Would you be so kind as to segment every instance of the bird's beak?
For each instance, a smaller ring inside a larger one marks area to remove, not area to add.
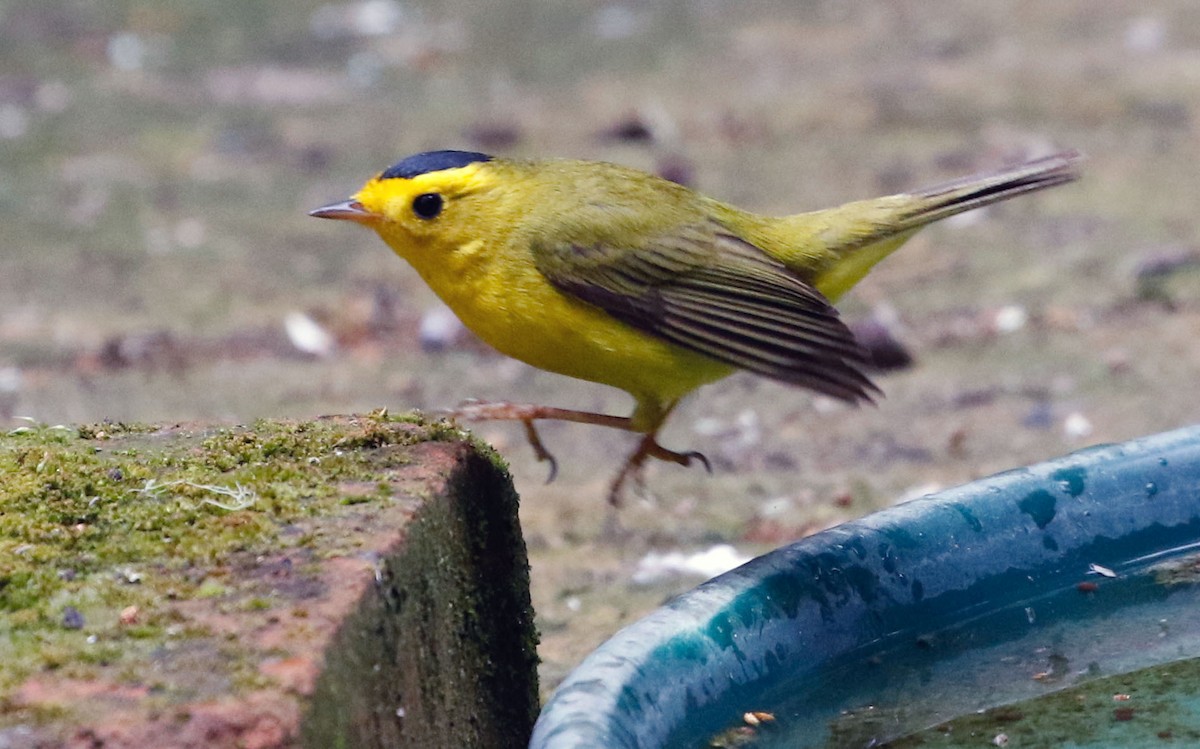
[[[321,207],[310,211],[308,215],[320,218],[354,221],[360,223],[370,223],[378,219],[378,215],[365,209],[363,205],[356,200],[351,199]]]

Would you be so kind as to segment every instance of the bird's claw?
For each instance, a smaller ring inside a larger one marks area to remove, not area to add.
[[[682,464],[689,467],[693,461],[697,461],[702,464],[708,475],[713,475],[713,469],[709,460],[702,452],[692,450],[682,454],[686,461]]]
[[[544,446],[534,425],[534,420],[523,420],[526,436],[539,462],[548,461],[550,465],[549,473],[545,483],[550,484],[556,479],[558,471],[558,463],[556,459]]]
[[[550,465],[547,477],[544,483],[547,485],[555,481],[558,471],[558,462],[551,454],[547,453],[538,456],[538,461],[548,461]]]
[[[688,467],[694,462],[698,462],[703,465],[707,473],[712,474],[712,467],[710,462],[704,454],[698,451],[676,452],[661,446],[651,437],[642,444],[634,457],[638,459],[639,463],[644,462],[646,458],[650,457]]]

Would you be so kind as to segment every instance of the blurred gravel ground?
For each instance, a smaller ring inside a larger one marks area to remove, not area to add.
[[[467,397],[531,401],[622,412],[626,396],[506,362],[454,327],[420,283],[373,235],[305,218],[305,210],[351,193],[366,177],[412,151],[463,146],[509,155],[601,158],[656,170],[725,199],[765,212],[792,212],[917,186],[1069,146],[1089,154],[1083,182],[932,227],[872,275],[843,305],[849,321],[884,327],[910,351],[914,366],[884,377],[880,405],[854,410],[743,375],[709,387],[682,408],[664,442],[710,455],[716,476],[664,465],[649,475],[654,498],[630,503],[620,516],[629,538],[618,544],[601,539],[604,485],[630,446],[628,436],[563,424],[544,428],[563,469],[548,487],[516,428],[486,424],[478,430],[510,457],[521,494],[543,644],[545,690],[611,632],[699,580],[677,577],[632,582],[647,551],[703,551],[723,542],[748,555],[902,499],[1096,442],[1120,440],[1197,421],[1200,317],[1200,6],[1192,2],[789,3],[670,0],[638,2],[239,2],[10,0],[0,6],[0,423],[224,419],[447,407]]]

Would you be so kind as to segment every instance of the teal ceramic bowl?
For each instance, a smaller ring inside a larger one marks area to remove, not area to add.
[[[1091,448],[1051,462],[1015,470],[895,507],[800,540],[710,581],[623,630],[588,657],[561,685],[538,718],[531,746],[540,749],[742,746],[768,747],[989,746],[1029,734],[1051,742],[1019,746],[1160,746],[1167,740],[1200,746],[1200,673],[1192,676],[1200,648],[1200,430],[1193,427],[1120,444]]]

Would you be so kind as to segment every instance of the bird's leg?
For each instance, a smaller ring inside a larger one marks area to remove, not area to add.
[[[655,441],[657,432],[652,432],[643,436],[636,449],[629,457],[611,485],[608,497],[609,504],[615,507],[621,506],[625,482],[631,478],[639,492],[644,489],[644,466],[649,457],[687,467],[697,460],[703,465],[708,473],[712,473],[711,465],[706,456],[697,451],[676,452],[663,447]]]
[[[525,404],[471,402],[445,413],[449,417],[472,421],[495,420],[515,420],[523,423],[527,439],[539,461],[550,462],[550,470],[546,483],[552,482],[557,477],[557,461],[541,440],[534,425],[535,420],[559,420],[599,425],[635,432],[630,418],[597,413]]]
[[[531,422],[537,420],[557,420],[605,426],[628,431],[638,431],[633,427],[631,418],[604,414],[528,404],[468,402],[443,413],[450,418],[459,418],[469,421],[502,420],[516,420],[524,422]]]
[[[657,443],[656,438],[658,428],[675,405],[671,404],[661,411],[649,432],[644,432],[633,418],[529,404],[471,402],[444,413],[449,417],[472,421],[495,420],[511,420],[523,422],[527,438],[539,461],[550,461],[551,467],[548,483],[557,475],[557,461],[543,444],[534,426],[536,420],[556,420],[598,425],[622,430],[644,433],[636,449],[627,460],[611,485],[608,497],[609,503],[616,508],[622,503],[624,485],[631,478],[639,489],[644,486],[643,469],[647,460],[652,458],[687,467],[695,461],[700,462],[711,475],[712,471],[710,461],[701,453],[696,451],[678,452],[670,450]]]

